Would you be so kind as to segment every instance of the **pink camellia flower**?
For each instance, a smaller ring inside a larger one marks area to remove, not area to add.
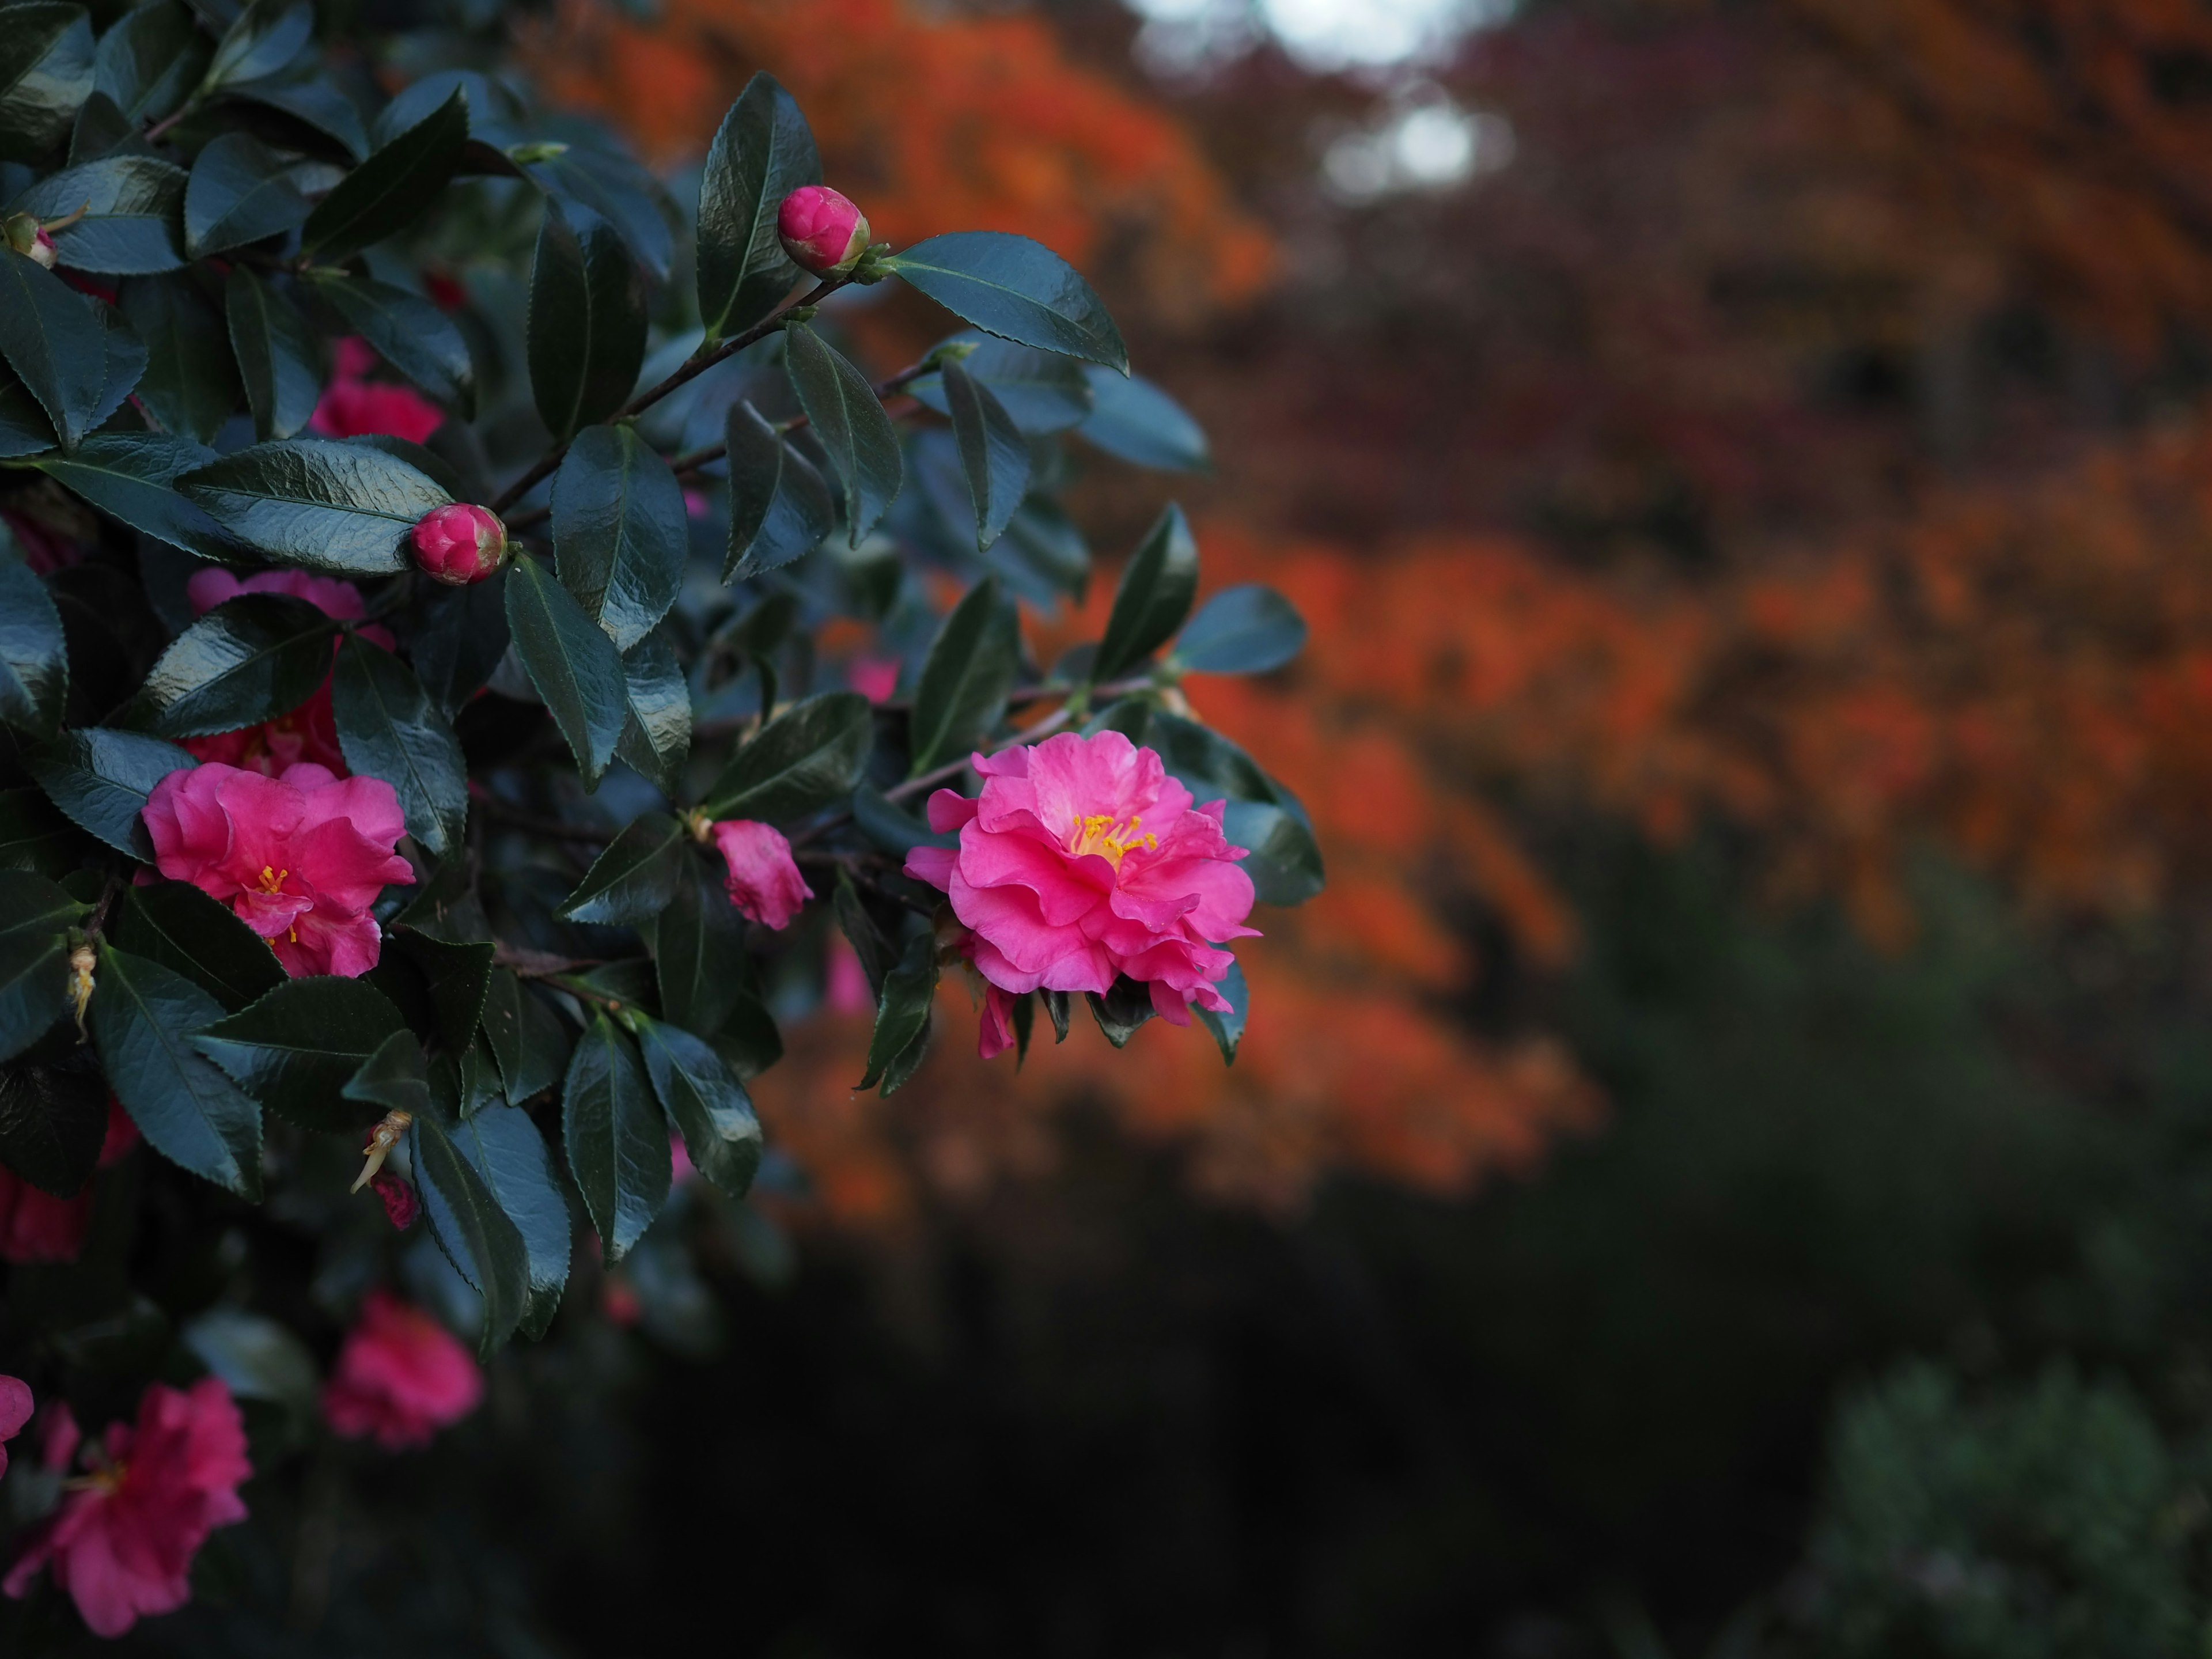
[[[711,836],[727,864],[726,887],[733,904],[744,917],[779,931],[787,927],[812,894],[795,865],[787,837],[767,823],[748,820],[733,820],[714,823]]]
[[[856,204],[840,192],[823,185],[805,185],[787,195],[778,210],[779,237],[787,253],[801,269],[816,275],[841,275],[852,268],[869,244],[870,227]]]
[[[42,1529],[0,1583],[9,1597],[21,1599],[35,1573],[50,1564],[55,1584],[72,1595],[88,1628],[103,1638],[119,1637],[141,1617],[173,1611],[191,1599],[187,1572],[210,1531],[246,1517],[236,1488],[252,1475],[242,1420],[225,1384],[207,1377],[184,1392],[156,1382],[143,1395],[136,1426],[112,1424],[91,1456],[87,1478],[69,1483],[58,1515]],[[73,1424],[58,1418],[48,1433],[46,1456],[50,1466],[65,1468],[76,1440]]]
[[[366,378],[378,361],[375,353],[357,337],[345,337],[337,343],[333,379],[323,393],[307,424],[313,432],[337,438],[377,434],[392,435],[416,444],[424,441],[446,420],[442,410],[410,388],[393,383],[373,381]]]
[[[163,876],[190,882],[231,907],[272,949],[289,974],[358,975],[376,964],[381,933],[368,909],[386,884],[413,882],[412,866],[393,849],[405,825],[392,786],[379,778],[337,779],[325,768],[303,762],[271,778],[216,762],[168,774],[155,785],[143,815],[156,851],[156,866]]]
[[[416,525],[410,534],[419,567],[439,581],[458,586],[481,580],[494,574],[507,557],[508,549],[504,525],[490,510],[473,504],[454,503],[434,510]]]
[[[8,1455],[4,1443],[15,1437],[26,1425],[33,1414],[33,1401],[30,1388],[21,1380],[9,1376],[0,1376],[0,1475],[4,1475],[8,1463]]]
[[[1230,1007],[1216,988],[1234,960],[1218,944],[1258,932],[1243,925],[1255,899],[1252,882],[1235,864],[1247,854],[1224,840],[1222,802],[1194,808],[1189,791],[1166,774],[1159,754],[1109,730],[1090,738],[1064,732],[1041,744],[972,757],[985,786],[977,799],[939,789],[927,805],[933,830],[960,830],[957,849],[917,846],[908,854],[906,872],[948,892],[955,915],[974,935],[963,947],[987,984],[1003,994],[987,1007],[981,1045],[988,1058],[1011,1042],[1011,998],[1037,988],[1105,994],[1121,975],[1148,985],[1156,1012],[1173,1024],[1188,1024],[1189,1003],[1220,1012]]]
[[[321,1394],[322,1412],[332,1430],[346,1438],[373,1435],[383,1449],[394,1450],[428,1443],[435,1431],[465,1418],[479,1403],[483,1392],[482,1373],[468,1351],[432,1316],[381,1290],[372,1291],[341,1350],[334,1375]]]
[[[340,778],[349,775],[337,731],[330,682],[328,678],[299,708],[270,720],[234,731],[185,738],[181,745],[202,762],[218,762],[273,776],[301,761],[324,766]],[[195,572],[186,583],[186,594],[198,615],[243,593],[271,592],[307,600],[336,620],[355,621],[365,614],[365,602],[353,584],[294,569],[270,570],[241,579],[225,568],[214,567]],[[382,627],[371,624],[359,629],[362,636],[389,649],[393,637]]]
[[[73,1262],[80,1253],[91,1219],[94,1194],[90,1184],[76,1194],[64,1198],[54,1195],[0,1168],[0,1260],[14,1264],[54,1264]],[[106,1131],[96,1168],[106,1170],[128,1153],[140,1140],[138,1130],[111,1096]]]

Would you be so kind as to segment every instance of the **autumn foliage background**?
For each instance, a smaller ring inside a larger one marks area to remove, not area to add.
[[[819,1442],[949,1434],[962,1537],[1012,1575],[1061,1553],[970,1514],[1027,1493],[1079,1537],[1086,1492],[1131,1525],[1215,1541],[1173,1570],[1131,1548],[1111,1568],[973,1613],[986,1647],[1066,1603],[1123,1634],[1116,1583],[1163,1593],[1160,1623],[1291,1651],[1600,1652],[1647,1607],[1685,1652],[1787,1577],[1850,1482],[1820,1452],[1823,1420],[1869,1378],[1917,1353],[2000,1401],[2063,1355],[2142,1403],[2181,1468],[2206,1422],[2202,1040],[2212,732],[2212,14],[2174,0],[1532,0],[1422,70],[1427,90],[1511,124],[1511,161],[1457,185],[1348,201],[1322,187],[1322,148],[1391,107],[1388,85],[1305,70],[1267,44],[1194,76],[1148,77],[1129,49],[1138,19],[1103,0],[1009,8],[859,0],[667,0],[651,17],[571,0],[523,36],[536,80],[679,171],[747,75],[772,67],[810,112],[833,181],[896,243],[949,222],[1033,234],[1098,278],[1142,365],[1207,426],[1216,467],[1187,484],[1212,586],[1265,579],[1292,597],[1314,629],[1306,655],[1264,683],[1193,681],[1192,700],[1304,796],[1330,863],[1329,890],[1244,950],[1255,1013],[1233,1071],[1199,1036],[1154,1026],[1119,1057],[1091,1040],[988,1066],[949,1042],[892,1101],[853,1093],[866,1018],[819,1016],[756,1093],[804,1188],[779,1202],[818,1279],[787,1313],[831,1373],[866,1352],[880,1422],[810,1416]],[[1211,1354],[1206,1408],[1085,1399],[1073,1356],[1113,1331],[1159,1359]],[[1133,1490],[1102,1474],[1116,1434],[1199,1421],[1202,1472]],[[1103,549],[1129,545],[1159,504],[1158,482],[1099,459],[1078,489]],[[895,301],[855,319],[880,373],[930,339],[931,319]],[[1273,1464],[1299,1421],[1381,1442],[1295,1474]],[[1104,581],[1084,617],[1028,617],[1040,656],[1103,621]],[[865,1526],[822,1593],[890,1572]],[[1321,1328],[1293,1338],[1284,1274],[1320,1285]],[[865,1488],[895,1516],[928,1486],[917,1469]],[[828,1613],[777,1651],[847,1651]]]

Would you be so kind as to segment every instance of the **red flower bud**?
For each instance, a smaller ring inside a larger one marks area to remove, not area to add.
[[[419,521],[410,534],[418,566],[435,580],[457,586],[481,580],[495,573],[506,560],[508,550],[503,523],[486,507],[456,502],[436,509]]]
[[[870,243],[870,226],[852,200],[827,186],[805,185],[788,194],[779,210],[779,233],[782,246],[792,260],[808,272],[821,276],[841,275],[852,269]]]

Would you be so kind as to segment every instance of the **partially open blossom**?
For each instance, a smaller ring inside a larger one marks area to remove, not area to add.
[[[215,761],[274,776],[301,761],[322,765],[341,779],[349,774],[337,732],[330,681],[328,678],[305,702],[285,714],[242,729],[182,739],[182,745],[201,761]],[[336,620],[353,621],[365,615],[365,601],[354,584],[295,569],[267,570],[242,579],[218,566],[196,571],[186,582],[186,594],[198,615],[243,593],[277,593],[307,600]],[[365,638],[388,647],[393,641],[388,631],[373,623],[359,630]]]
[[[453,503],[433,510],[416,525],[410,535],[418,566],[438,581],[459,586],[481,580],[494,574],[507,559],[508,550],[505,528],[499,518],[487,508],[467,503]]]
[[[321,1393],[324,1416],[334,1431],[349,1438],[371,1435],[388,1451],[427,1443],[437,1430],[465,1417],[481,1401],[483,1380],[475,1360],[460,1343],[431,1316],[379,1289],[367,1297],[359,1322],[343,1341],[334,1374]]]
[[[324,392],[308,422],[311,430],[336,438],[377,434],[392,435],[416,444],[424,441],[445,422],[444,411],[408,386],[366,379],[378,361],[375,353],[356,337],[345,337],[337,342],[333,378]]]
[[[779,236],[786,252],[801,269],[816,275],[839,275],[852,268],[869,244],[870,227],[856,204],[836,191],[823,185],[805,185],[788,194],[780,206],[778,219]]]
[[[240,1413],[224,1383],[207,1377],[184,1392],[156,1382],[142,1397],[137,1424],[110,1425],[101,1443],[89,1450],[88,1477],[70,1484],[57,1515],[37,1534],[0,1584],[9,1597],[22,1598],[37,1571],[50,1565],[56,1586],[72,1595],[88,1626],[100,1637],[119,1637],[141,1617],[173,1611],[191,1599],[188,1575],[192,1560],[210,1530],[246,1518],[236,1488],[252,1475]],[[76,1440],[73,1424],[58,1418],[48,1435],[47,1461],[65,1468]]]
[[[714,823],[711,836],[727,864],[726,887],[733,904],[744,916],[778,931],[787,927],[812,894],[796,866],[787,837],[767,823],[748,820],[733,820]]]
[[[0,1475],[4,1475],[9,1462],[5,1443],[21,1432],[33,1414],[33,1401],[30,1388],[18,1378],[0,1375]]]
[[[90,1185],[70,1197],[57,1197],[0,1167],[0,1260],[14,1264],[58,1264],[75,1261],[81,1250],[91,1220],[94,1194]],[[105,1170],[125,1156],[140,1140],[137,1128],[111,1097],[106,1131],[97,1167]]]
[[[972,757],[985,787],[974,800],[941,789],[927,803],[932,830],[960,832],[958,848],[917,847],[908,856],[906,872],[948,892],[955,915],[974,935],[963,947],[987,984],[1012,997],[1039,988],[1105,994],[1122,975],[1148,986],[1155,1011],[1173,1024],[1188,1024],[1189,1003],[1220,1012],[1230,1007],[1216,987],[1234,961],[1220,943],[1257,932],[1243,925],[1255,899],[1252,883],[1235,862],[1247,854],[1224,837],[1221,802],[1197,808],[1185,787],[1167,775],[1159,754],[1109,730],[1090,738],[1064,732],[1043,743]],[[988,1056],[1011,1042],[1011,1001],[988,1008],[981,1045]]]
[[[162,876],[187,881],[226,903],[271,946],[288,974],[358,975],[376,964],[381,933],[368,909],[386,884],[413,882],[412,867],[393,850],[405,823],[392,785],[367,776],[338,781],[325,767],[300,763],[273,779],[216,762],[172,773],[157,782],[143,812]]]

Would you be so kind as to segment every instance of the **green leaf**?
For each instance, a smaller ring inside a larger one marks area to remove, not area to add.
[[[307,44],[313,29],[313,9],[308,0],[252,0],[228,27],[216,47],[203,84],[209,90],[266,77],[286,67]]]
[[[134,125],[106,94],[96,91],[79,108],[72,127],[66,162],[70,167],[112,155],[124,154],[150,157],[154,153]]]
[[[673,797],[678,793],[692,736],[692,708],[690,691],[679,662],[664,629],[655,629],[627,651],[623,657],[630,714],[617,747],[617,756]]]
[[[428,300],[389,283],[326,271],[313,274],[314,290],[379,354],[423,391],[468,419],[475,411],[476,386],[473,363],[465,337],[453,319]]]
[[[762,1153],[762,1133],[749,1096],[713,1049],[690,1031],[641,1016],[635,1022],[639,1043],[652,1085],[668,1116],[683,1136],[690,1160],[702,1175],[733,1199],[744,1199],[758,1169]]]
[[[440,1041],[449,1054],[460,1054],[471,1045],[483,1012],[495,947],[490,940],[457,942],[437,938],[404,925],[393,927],[389,942],[416,965],[425,982]]]
[[[250,1200],[259,1200],[262,1121],[258,1107],[191,1045],[194,1035],[222,1018],[222,1009],[204,990],[170,969],[102,943],[88,1020],[90,1036],[116,1097],[152,1148],[177,1164]]]
[[[997,539],[1027,492],[1030,459],[1028,444],[1009,414],[988,389],[969,378],[959,362],[947,362],[942,372],[944,392],[975,507],[978,551],[987,549]]]
[[[1015,605],[1004,597],[997,579],[991,576],[969,591],[948,615],[929,651],[919,683],[910,727],[911,775],[918,775],[963,754],[1000,722],[1019,665],[1019,624]]]
[[[317,205],[302,228],[301,252],[325,263],[339,259],[406,228],[428,210],[457,168],[468,137],[468,113],[465,98],[458,88],[438,109],[377,149]]]
[[[1225,800],[1224,830],[1230,843],[1247,848],[1251,854],[1239,864],[1250,878],[1261,902],[1285,906],[1299,904],[1322,890],[1325,879],[1322,859],[1307,813],[1294,794],[1267,776],[1242,749],[1216,732],[1180,717],[1156,711],[1152,719],[1149,737],[1170,773],[1190,789],[1196,803]]]
[[[335,140],[349,155],[358,158],[366,155],[370,145],[359,109],[331,77],[313,70],[230,86],[226,95],[255,103],[287,113]]]
[[[245,264],[233,266],[224,289],[228,328],[258,435],[264,440],[289,438],[306,426],[320,397],[323,380],[316,337],[306,319],[281,289]]]
[[[496,1060],[507,1100],[519,1105],[561,1082],[569,1054],[567,1029],[540,997],[529,991],[513,971],[495,968],[488,978],[481,1028]]]
[[[884,267],[977,328],[1010,340],[1128,372],[1127,352],[1121,336],[1096,293],[1078,272],[1042,245],[1028,238],[1001,232],[971,231],[938,235],[881,261]]]
[[[405,568],[404,540],[420,518],[453,498],[420,470],[368,443],[319,439],[295,439],[241,450],[179,477],[176,487],[224,529],[272,561],[349,577],[388,574]]]
[[[1250,994],[1241,964],[1233,962],[1227,974],[1216,988],[1231,1006],[1231,1012],[1224,1014],[1193,1004],[1189,1006],[1193,1015],[1214,1037],[1222,1052],[1225,1065],[1233,1064],[1247,1024]]]
[[[160,739],[134,732],[92,726],[64,732],[58,742],[26,760],[27,767],[52,801],[76,823],[110,846],[150,864],[154,851],[139,817],[152,788],[167,774],[198,763],[185,751]]]
[[[335,622],[309,601],[276,593],[244,593],[220,604],[170,644],[149,673],[137,705],[155,736],[179,738],[233,731],[289,714],[318,690],[330,670],[331,641],[338,630]]]
[[[524,556],[510,562],[507,580],[507,616],[516,655],[573,752],[587,788],[594,788],[611,760],[629,714],[628,688],[621,656],[611,640],[581,609],[541,561]]]
[[[204,146],[195,161],[185,199],[183,222],[186,251],[195,258],[234,249],[292,231],[305,222],[312,207],[294,180],[294,162],[246,132],[235,131],[221,134]]]
[[[67,1015],[72,1005],[69,941],[66,933],[48,926],[19,925],[0,933],[0,1061],[13,1060]],[[17,872],[0,872],[0,881],[41,882],[42,878]],[[0,904],[5,904],[9,895],[0,888]]]
[[[228,338],[226,320],[186,273],[130,278],[121,284],[119,298],[123,313],[148,349],[148,368],[136,388],[137,395],[166,430],[185,434],[202,444],[210,442],[240,402],[243,392]]]
[[[1095,396],[1095,409],[1077,429],[1080,436],[1100,449],[1138,465],[1159,470],[1206,471],[1211,466],[1210,447],[1203,429],[1176,401],[1154,383],[1135,375],[1116,375],[1093,367],[1084,369]]]
[[[872,742],[873,726],[870,703],[860,693],[841,690],[806,699],[771,720],[735,757],[708,792],[708,814],[715,820],[743,818],[783,823],[842,799],[853,789]]]
[[[557,155],[521,165],[521,173],[549,198],[560,204],[573,222],[593,216],[613,225],[656,281],[665,282],[670,273],[672,242],[667,216],[672,210],[659,180],[631,157],[586,143],[572,143]]]
[[[667,1020],[687,1030],[712,1035],[720,1030],[746,991],[745,923],[727,896],[720,856],[693,845],[683,848],[672,898],[644,927],[653,952],[661,1013]]]
[[[332,975],[289,979],[241,1012],[210,1024],[196,1039],[196,1046],[264,1106],[308,1128],[343,1133],[360,1127],[365,1121],[358,1107],[348,1104],[344,1091],[348,1081],[392,1034],[405,1029],[400,1012],[380,992],[362,980]]]
[[[0,244],[0,355],[47,415],[65,446],[73,447],[96,426],[107,376],[102,325],[90,302],[34,261]]]
[[[855,1087],[865,1090],[883,1080],[887,1097],[913,1068],[910,1061],[897,1078],[889,1075],[913,1046],[925,1041],[939,975],[934,936],[925,928],[908,939],[898,963],[884,977],[866,1063],[866,1073]]]
[[[88,436],[69,455],[44,458],[35,463],[39,469],[103,512],[158,539],[207,558],[237,557],[243,550],[201,507],[174,487],[183,475],[211,461],[213,452],[187,438],[159,434],[118,432]]]
[[[1071,1019],[1070,994],[1065,991],[1039,990],[1038,999],[1050,1019],[1054,1030],[1056,1045],[1065,1042],[1069,1033]]]
[[[314,1358],[301,1340],[280,1322],[237,1307],[219,1305],[196,1316],[179,1334],[183,1344],[236,1398],[274,1402],[302,1423],[314,1413],[320,1381]]]
[[[573,1245],[570,1212],[544,1139],[526,1113],[514,1106],[491,1105],[472,1114],[451,1131],[452,1140],[519,1232],[525,1249],[527,1293],[520,1328],[526,1335],[542,1335],[558,1305],[568,1276]]]
[[[1255,583],[1237,585],[1215,594],[1184,628],[1166,665],[1173,672],[1263,673],[1282,666],[1297,655],[1306,641],[1306,626],[1291,602],[1272,587]]]
[[[441,859],[463,842],[468,807],[466,762],[452,728],[410,670],[389,652],[354,632],[342,641],[331,674],[337,732],[348,768],[355,774],[382,778],[396,790],[410,832],[430,853]]]
[[[56,1197],[68,1198],[81,1191],[95,1172],[108,1121],[107,1086],[96,1068],[23,1063],[0,1068],[0,1163],[31,1184]]]
[[[95,313],[102,329],[102,390],[91,415],[91,425],[97,428],[120,409],[144,374],[147,362],[146,346],[118,312],[102,304]]]
[[[511,641],[505,613],[504,572],[458,589],[432,583],[436,591],[423,597],[424,613],[410,640],[414,672],[449,720],[455,717],[495,672]]]
[[[812,464],[793,449],[750,403],[741,400],[732,404],[726,424],[731,505],[731,538],[722,580],[730,582],[783,567],[813,551],[834,526],[834,507],[828,486]]]
[[[963,372],[997,398],[1020,432],[1046,435],[1077,426],[1091,414],[1094,402],[1091,374],[1125,384],[1121,378],[1054,353],[994,338],[976,331],[965,331],[940,343],[937,350],[951,357],[949,348],[966,348],[969,354],[957,359]],[[941,371],[920,377],[905,386],[906,392],[939,414],[951,414]]]
[[[33,787],[0,791],[0,869],[23,870],[52,877],[64,874],[76,866],[82,838],[78,830],[53,808],[43,793]]]
[[[549,204],[542,222],[532,271],[526,329],[527,354],[532,393],[542,420],[557,440],[614,416],[631,395],[644,357],[648,311],[643,275],[616,228],[597,216],[584,216],[576,225],[556,205]]]
[[[869,987],[872,998],[880,1000],[885,978],[897,964],[898,954],[869,911],[848,870],[841,868],[833,896],[832,910],[842,933],[852,947]]]
[[[119,898],[111,935],[118,947],[185,975],[214,996],[226,1012],[235,1013],[285,981],[286,975],[266,941],[253,933],[228,906],[185,881],[167,880],[125,887]]]
[[[688,520],[682,488],[665,461],[630,426],[588,428],[575,439],[555,477],[551,493],[551,527],[559,578],[578,604],[612,639],[618,651],[626,652],[647,635],[672,606],[682,587],[688,554]]]
[[[1085,992],[1085,1000],[1102,1031],[1115,1048],[1123,1048],[1138,1030],[1157,1014],[1148,988],[1124,975],[1117,978],[1105,995]]]
[[[487,1357],[514,1334],[530,1309],[531,1276],[528,1246],[520,1230],[477,1168],[459,1148],[454,1135],[466,1126],[447,1127],[435,1109],[416,1117],[410,1132],[410,1160],[431,1233],[457,1271],[483,1297],[483,1310],[478,1354]]]
[[[72,167],[40,181],[19,197],[12,207],[46,221],[86,210],[76,224],[53,233],[56,255],[62,267],[121,276],[172,270],[185,263],[181,220],[187,179],[183,168],[153,156],[118,154]]]
[[[787,371],[803,409],[844,483],[849,544],[855,547],[881,517],[901,488],[903,470],[897,431],[864,374],[823,342],[810,325],[794,323],[785,329]]]
[[[38,1],[8,7],[7,27],[0,30],[0,156],[34,160],[57,145],[68,132],[74,112],[95,85],[95,46],[89,14],[81,6]]]
[[[5,362],[0,361],[0,459],[13,459],[52,449],[57,441],[53,426],[36,400]]]
[[[595,1014],[572,1056],[565,1082],[562,1123],[569,1167],[600,1237],[606,1261],[613,1262],[627,1253],[657,1215],[668,1194],[672,1171],[666,1122],[653,1097],[634,1044],[603,1012]]]
[[[1090,671],[1092,683],[1109,681],[1133,669],[1175,634],[1189,613],[1199,580],[1198,550],[1180,507],[1170,503],[1131,558],[1118,586],[1106,630]]]
[[[344,1098],[381,1109],[377,1115],[399,1110],[417,1117],[432,1110],[428,1071],[422,1048],[412,1031],[403,1028],[389,1034],[362,1063],[342,1089]]]
[[[854,824],[883,850],[902,856],[917,846],[957,847],[959,838],[957,831],[933,832],[925,820],[894,804],[866,782],[858,784],[852,797]]]
[[[60,617],[42,581],[26,564],[0,554],[0,720],[37,736],[52,738],[58,729],[69,684],[69,664]]]
[[[173,0],[155,0],[125,13],[100,40],[94,54],[94,90],[108,97],[133,127],[165,118],[174,111],[198,83],[211,58],[212,49],[189,8]]]
[[[672,901],[680,878],[682,849],[689,836],[683,823],[668,813],[651,811],[638,817],[604,850],[557,913],[568,920],[606,925],[632,925],[648,921]]]
[[[768,315],[794,284],[800,274],[782,251],[776,228],[781,203],[793,189],[821,182],[820,160],[812,135],[795,101],[771,76],[757,72],[732,107],[714,140],[703,170],[697,219],[696,289],[707,343],[744,330]]]

